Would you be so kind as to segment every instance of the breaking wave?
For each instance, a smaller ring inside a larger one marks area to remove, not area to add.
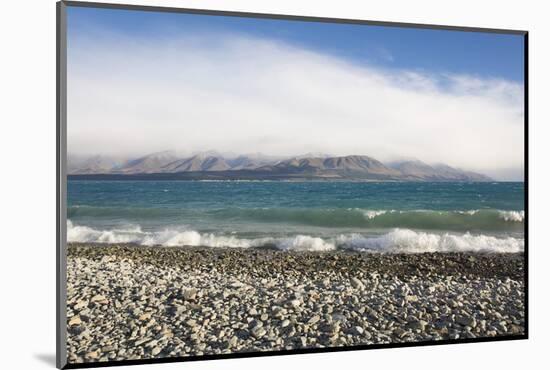
[[[232,235],[219,235],[175,228],[169,228],[159,231],[144,231],[138,226],[107,230],[99,230],[86,226],[75,225],[69,220],[67,224],[67,242],[72,243],[104,243],[115,244],[130,243],[148,246],[163,246],[167,247],[182,246],[224,247],[243,248],[256,248],[265,247],[288,251],[328,251],[338,249],[344,249],[365,252],[407,253],[440,252],[486,252],[507,253],[522,252],[524,248],[524,242],[523,238],[507,237],[498,237],[486,235],[440,233],[442,234],[415,231],[407,229],[394,229],[384,234],[365,235],[361,234],[342,234],[332,237],[324,238],[306,235],[297,235],[285,237],[267,237],[250,239],[242,238]]]
[[[524,211],[498,211],[499,213],[499,217],[505,221],[510,222],[523,222],[524,220],[525,215]]]
[[[509,237],[498,237],[486,235],[475,235],[468,233],[457,235],[448,233],[440,234],[421,232],[405,229],[396,229],[385,234],[374,237],[365,237],[358,234],[346,235],[342,235],[336,238],[338,245],[344,246],[354,250],[376,252],[411,253],[436,252],[488,252],[505,253],[522,252],[524,249],[524,240],[519,238]]]

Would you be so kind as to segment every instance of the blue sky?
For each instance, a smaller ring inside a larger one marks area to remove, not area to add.
[[[368,155],[384,161],[415,158],[430,163],[443,162],[450,165],[480,172],[499,179],[515,180],[523,177],[524,130],[523,37],[518,35],[420,29],[152,12],[68,7],[68,151],[82,154],[137,155],[166,150],[189,152],[212,150],[242,154],[260,152],[268,155],[289,156],[314,152],[335,155]]]
[[[81,33],[86,33],[90,27],[113,31],[130,36],[137,40],[143,40],[168,37],[182,33],[199,32],[241,33],[251,36],[278,40],[311,50],[344,58],[355,63],[382,66],[386,68],[394,68],[443,73],[467,74],[485,77],[500,78],[523,83],[524,66],[523,61],[523,37],[519,35],[390,27],[262,19],[140,11],[69,7],[69,36],[74,37]]]

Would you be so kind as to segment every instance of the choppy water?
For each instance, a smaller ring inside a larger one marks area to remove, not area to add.
[[[482,251],[513,252],[522,251],[524,247],[524,183],[413,183],[263,182],[113,181],[68,180],[68,241],[113,243],[130,242],[148,245],[192,245],[246,247],[272,247],[284,249],[328,250],[336,248],[343,248],[367,251],[399,251],[412,252],[435,251]]]

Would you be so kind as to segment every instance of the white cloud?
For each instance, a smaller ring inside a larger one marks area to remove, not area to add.
[[[235,36],[196,35],[188,38],[174,38],[140,43],[120,37],[111,37],[100,42],[72,40],[69,53],[68,104],[68,144],[70,153],[93,154],[140,154],[168,149],[191,151],[212,149],[236,153],[259,152],[276,155],[289,155],[310,152],[325,152],[337,155],[366,154],[383,160],[399,157],[414,157],[429,162],[439,162],[493,174],[523,168],[523,86],[514,82],[461,75],[420,73],[412,71],[359,66],[344,60],[274,41]]]

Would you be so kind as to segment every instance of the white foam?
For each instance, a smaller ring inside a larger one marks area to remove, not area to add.
[[[378,216],[383,215],[389,213],[391,214],[396,213],[400,214],[415,213],[428,213],[435,212],[441,215],[449,212],[453,212],[457,214],[466,215],[472,216],[477,214],[480,210],[469,210],[447,211],[434,211],[421,209],[415,210],[398,210],[400,211],[392,210],[371,210],[355,209],[361,211],[363,215],[366,219],[371,220]],[[351,208],[348,210],[352,210]]]
[[[333,244],[320,238],[305,235],[283,238],[271,238],[243,239],[232,236],[216,235],[208,233],[202,234],[196,231],[178,228],[166,229],[154,232],[143,232],[140,227],[132,226],[124,229],[98,230],[85,226],[74,225],[69,219],[67,223],[67,242],[100,243],[134,243],[147,246],[153,246],[157,245],[166,247],[185,246],[225,247],[242,248],[273,246],[282,250],[321,251],[331,250],[335,248]]]
[[[150,246],[156,245],[173,246],[183,245],[190,246],[199,246],[201,241],[201,235],[197,232],[192,230],[188,231],[182,231],[166,229],[155,233],[147,233],[144,237],[140,242],[140,244]]]
[[[305,235],[298,235],[292,238],[274,239],[273,244],[279,249],[286,250],[309,251],[324,251],[333,250],[336,248],[334,244],[326,241],[321,238],[317,237],[313,237]]]
[[[520,252],[524,250],[524,239],[509,237],[499,238],[487,235],[472,235],[468,233],[460,235],[446,233],[444,234],[436,234],[423,232],[419,232],[407,229],[395,229],[385,234],[373,237],[366,237],[360,234],[342,235],[337,238],[337,245],[347,248],[363,251],[380,252],[403,253],[444,252],[488,252],[507,253]]]
[[[139,227],[140,226],[130,226],[126,228],[110,230],[98,230],[85,226],[73,225],[69,219],[67,222],[67,242],[86,242],[109,243],[135,243],[141,241],[143,233]]]
[[[517,222],[523,222],[524,220],[525,213],[522,209],[522,211],[499,211],[499,216],[500,218],[506,220],[504,221]]]
[[[97,230],[90,227],[75,225],[69,220],[67,224],[67,242],[102,243],[134,243],[147,246],[195,246],[245,248],[270,246],[287,251],[328,251],[340,248],[369,252],[406,253],[441,252],[490,252],[505,253],[520,252],[524,250],[524,240],[520,238],[508,237],[497,237],[488,235],[456,234],[439,234],[415,231],[407,229],[395,229],[387,233],[379,235],[348,234],[326,239],[307,235],[300,235],[279,238],[269,237],[252,239],[240,238],[233,235],[218,235],[179,228],[166,229],[152,232],[144,231],[138,226],[107,230]]]
[[[458,214],[473,215],[477,214],[479,211],[480,210],[467,210],[465,211],[456,211]]]
[[[363,214],[365,218],[370,220],[373,219],[378,216],[381,215],[385,214],[387,211],[383,210],[363,210]]]
[[[149,233],[140,244],[152,246],[155,245],[159,245],[171,247],[176,246],[196,246],[219,247],[247,248],[253,246],[253,241],[246,239],[240,239],[233,236],[218,236],[210,233],[202,234],[193,230],[185,230],[185,231],[170,229],[166,229],[160,232]]]

